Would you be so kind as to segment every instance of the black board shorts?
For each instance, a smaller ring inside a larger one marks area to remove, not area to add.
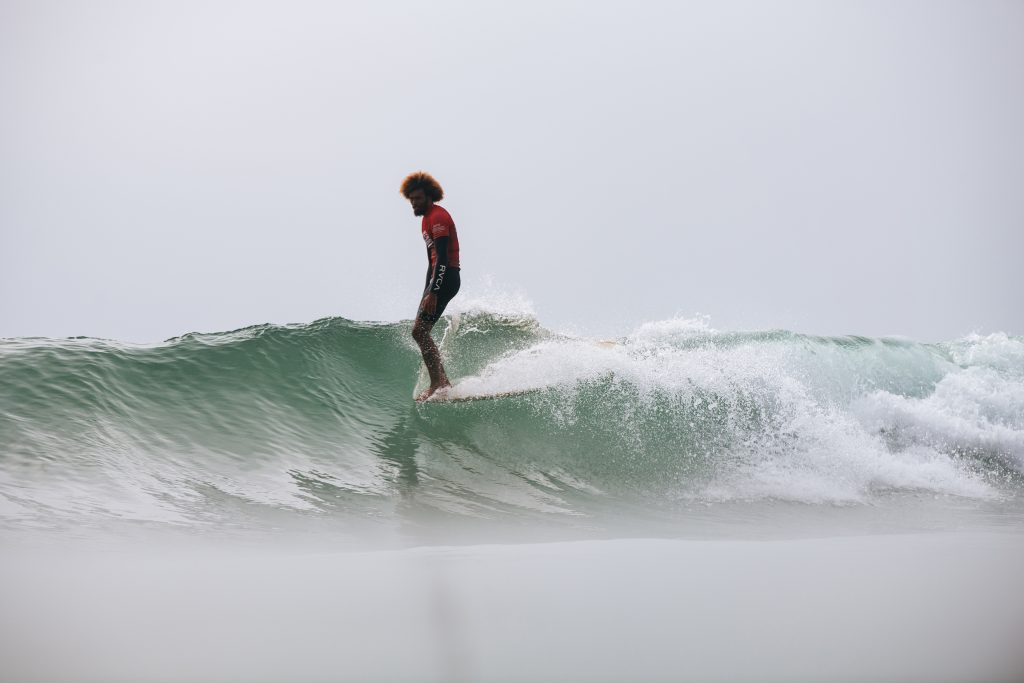
[[[434,314],[428,314],[421,310],[418,311],[417,318],[427,322],[436,323],[440,318],[449,302],[455,297],[459,290],[460,286],[460,273],[459,269],[449,267],[443,279],[440,290],[436,292],[437,296],[437,301]]]

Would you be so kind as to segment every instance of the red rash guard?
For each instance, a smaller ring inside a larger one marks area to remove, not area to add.
[[[449,268],[459,268],[459,244],[455,225],[449,213],[441,206],[434,204],[423,217],[421,230],[422,236],[429,251],[432,269],[437,264],[437,254],[433,242],[439,238],[448,237],[447,259]]]

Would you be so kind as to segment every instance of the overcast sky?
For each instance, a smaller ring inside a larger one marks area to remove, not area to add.
[[[544,326],[604,334],[624,333],[644,321],[706,313],[717,329],[783,328],[821,334],[902,335],[924,340],[951,339],[973,331],[1024,334],[1024,2],[415,2],[0,2],[0,336],[95,336],[150,342],[193,330],[218,331],[263,322],[306,322],[326,315],[365,320],[407,320],[415,310],[426,267],[418,221],[397,191],[404,174],[421,168],[437,175],[460,233],[464,298],[518,294],[530,300]]]

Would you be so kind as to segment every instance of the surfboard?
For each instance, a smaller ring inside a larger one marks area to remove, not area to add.
[[[450,403],[497,399],[522,396],[541,391],[541,388],[531,388],[503,391],[491,393],[480,393],[461,391],[457,384],[449,388],[440,389],[423,402],[442,403]]]

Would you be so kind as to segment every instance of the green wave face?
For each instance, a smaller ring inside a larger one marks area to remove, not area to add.
[[[344,532],[457,519],[587,525],[628,514],[670,519],[697,504],[790,501],[803,504],[875,504],[890,497],[924,493],[971,501],[1019,499],[1024,458],[1024,342],[1001,334],[930,346],[899,340],[808,337],[787,332],[721,333],[681,320],[645,325],[625,339],[598,340],[554,334],[530,318],[466,314],[438,325],[450,376],[477,394],[524,393],[459,403],[414,403],[411,399],[421,363],[407,324],[360,323],[337,318],[296,326],[259,326],[222,334],[192,334],[152,346],[131,346],[96,340],[5,340],[0,346],[0,511],[8,528],[65,527],[127,520],[202,528],[320,526]]]

